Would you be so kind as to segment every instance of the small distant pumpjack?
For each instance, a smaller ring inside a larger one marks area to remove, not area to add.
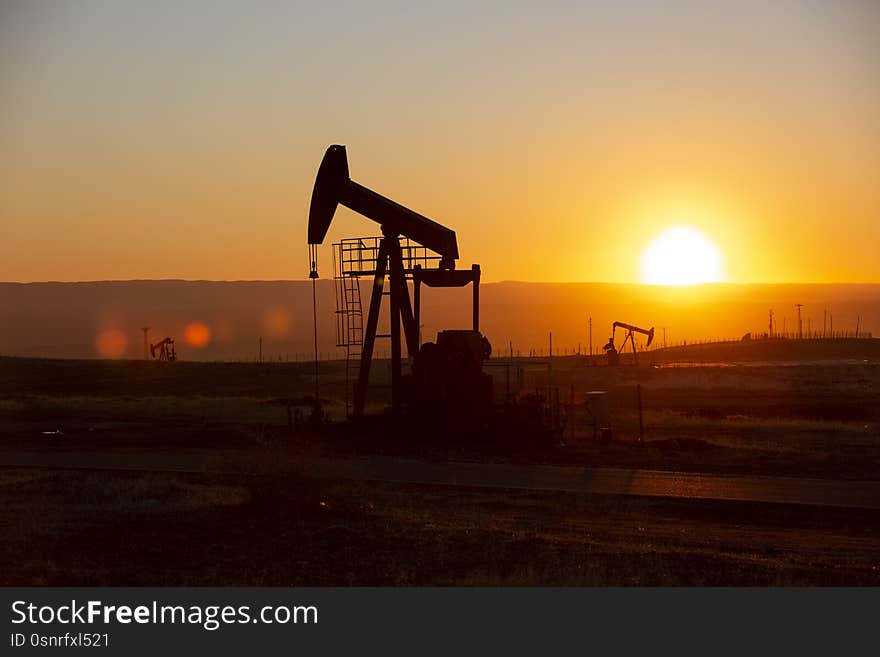
[[[628,341],[631,345],[634,363],[638,362],[637,350],[635,342],[634,333],[639,333],[647,336],[646,347],[650,346],[654,337],[654,328],[647,329],[621,322],[615,321],[612,326],[612,335],[607,343],[603,348],[606,353],[609,365],[615,366],[620,364],[620,354],[626,347]],[[626,330],[626,335],[619,351],[615,345],[615,333],[618,328]]]
[[[150,344],[150,352],[153,359],[156,360],[166,362],[174,362],[177,358],[173,338],[167,337],[162,340],[154,344]]]

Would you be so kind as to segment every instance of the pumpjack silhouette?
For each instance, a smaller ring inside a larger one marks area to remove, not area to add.
[[[479,297],[480,267],[476,264],[465,270],[455,269],[459,253],[454,231],[351,180],[345,146],[332,144],[327,150],[319,167],[311,199],[308,230],[312,276],[316,275],[317,246],[323,243],[338,205],[343,205],[380,225],[382,236],[377,245],[368,238],[346,241],[340,245],[342,276],[353,280],[344,283],[352,294],[359,294],[358,279],[365,276],[373,278],[367,319],[360,340],[360,359],[354,390],[353,416],[360,417],[364,411],[376,338],[390,338],[392,411],[399,414],[403,407],[447,413],[479,413],[492,403],[492,377],[483,371],[483,362],[491,355],[491,346],[479,329]],[[421,287],[463,287],[472,284],[472,328],[468,330],[439,331],[436,342],[419,343]],[[390,334],[377,334],[382,298],[389,297]],[[405,378],[402,373],[402,345],[412,360],[412,373]],[[412,300],[408,289],[411,282],[413,289]]]
[[[632,351],[634,364],[638,362],[638,356],[635,342],[634,333],[639,333],[647,336],[646,347],[651,346],[654,336],[654,328],[646,329],[626,323],[615,321],[612,326],[612,334],[608,342],[603,348],[606,354],[608,365],[615,366],[620,364],[620,355],[629,341]],[[618,327],[627,330],[620,350],[617,349],[615,343],[615,334]]]

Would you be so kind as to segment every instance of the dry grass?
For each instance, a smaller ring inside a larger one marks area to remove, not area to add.
[[[792,452],[827,452],[854,446],[867,446],[880,448],[880,424],[875,423],[828,421],[786,418],[756,418],[738,414],[716,419],[686,415],[678,412],[664,411],[649,411],[644,414],[645,434],[650,438],[686,437],[703,439],[713,444],[739,448],[756,448]],[[635,437],[638,433],[638,415],[631,412],[619,415],[616,419],[624,435]]]
[[[358,483],[305,481],[288,471],[248,478],[169,475],[17,472],[0,475],[0,517],[8,530],[0,538],[2,584],[147,585],[664,585],[880,584],[878,518],[877,513],[734,503],[691,502]]]
[[[880,477],[880,409],[876,401],[880,372],[876,366],[654,369],[644,368],[576,368],[572,358],[554,362],[554,381],[565,391],[608,390],[617,443],[593,444],[584,425],[567,447],[488,455],[465,446],[425,446],[416,439],[393,445],[340,432],[317,435],[288,433],[286,400],[307,411],[311,384],[306,365],[273,366],[194,364],[158,369],[147,364],[0,360],[0,448],[214,450],[234,446],[240,455],[217,476],[0,470],[0,584],[166,585],[495,584],[677,585],[686,584],[880,584],[880,517],[874,512],[736,503],[667,500],[304,481],[289,468],[300,453],[346,454],[381,451],[425,458],[483,459],[771,475],[872,479]],[[322,364],[332,382],[322,389],[335,413],[342,414],[339,364]],[[643,385],[647,447],[636,446],[635,384]],[[526,387],[541,385],[540,372],[528,374]],[[45,436],[40,432],[61,427],[63,436]]]

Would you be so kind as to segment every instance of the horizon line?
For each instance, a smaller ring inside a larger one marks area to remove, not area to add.
[[[596,285],[687,289],[728,286],[845,286],[863,286],[880,285],[880,281],[838,281],[820,282],[814,281],[792,282],[747,282],[719,281],[690,284],[656,284],[640,282],[600,281],[548,281],[503,279],[496,281],[481,281],[481,285],[504,284],[553,285]],[[183,283],[308,283],[311,279],[306,278],[286,279],[221,279],[153,278],[142,278],[122,279],[111,278],[107,279],[75,280],[64,280],[0,281],[0,285],[90,284],[105,283],[168,283],[172,282]],[[318,278],[319,281],[335,281],[332,277]]]

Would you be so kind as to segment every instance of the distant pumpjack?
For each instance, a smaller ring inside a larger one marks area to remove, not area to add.
[[[634,333],[639,333],[647,336],[646,347],[650,346],[653,341],[654,335],[654,328],[646,329],[625,323],[615,321],[612,327],[612,335],[607,343],[603,348],[606,353],[609,365],[614,366],[619,365],[620,361],[620,354],[625,348],[628,340],[631,344],[634,362],[637,363],[638,358],[637,353],[637,349],[635,344]],[[619,351],[615,345],[615,334],[618,327],[626,330],[626,335]]]
[[[154,344],[150,344],[150,352],[153,359],[165,362],[174,362],[177,358],[173,338],[167,337],[162,340]]]
[[[491,403],[491,377],[482,371],[482,363],[491,350],[487,340],[479,333],[479,264],[467,270],[455,270],[455,262],[459,256],[455,232],[351,180],[344,145],[331,145],[325,153],[316,177],[310,205],[308,235],[312,265],[310,276],[317,277],[316,247],[324,241],[337,207],[341,204],[379,224],[383,235],[376,249],[365,245],[371,238],[347,240],[341,248],[339,277],[345,279],[343,297],[357,297],[357,320],[346,333],[357,333],[355,338],[344,337],[339,346],[350,346],[354,341],[359,351],[359,368],[354,390],[354,417],[363,414],[376,337],[387,337],[391,339],[392,411],[397,412],[405,400],[420,405],[428,399],[438,407],[446,406],[454,412],[459,401],[466,399],[472,404]],[[441,331],[436,344],[419,345],[421,283],[431,287],[460,287],[473,283],[473,325],[471,331]],[[374,277],[366,325],[361,328],[359,277],[363,275]],[[408,354],[413,358],[413,385],[404,385],[401,364],[401,323]],[[390,296],[390,334],[376,335],[382,296]],[[429,250],[438,256],[413,256],[414,249]],[[410,299],[408,283],[412,280],[414,299]],[[389,290],[384,292],[386,274],[389,280]],[[406,258],[400,243],[406,240]],[[438,267],[427,267],[428,263],[436,261]]]

